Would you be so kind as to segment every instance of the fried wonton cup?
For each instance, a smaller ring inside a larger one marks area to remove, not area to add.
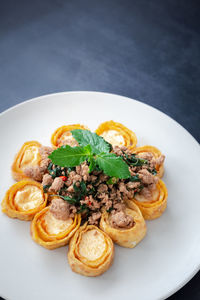
[[[58,248],[67,245],[70,239],[74,234],[80,226],[81,220],[81,214],[76,214],[74,218],[69,218],[66,220],[62,220],[55,218],[53,214],[50,212],[50,208],[48,205],[47,207],[35,215],[35,216],[31,223],[31,235],[33,240],[40,245],[50,250]]]
[[[129,248],[133,248],[143,239],[146,234],[146,225],[143,217],[141,213],[139,208],[133,202],[131,210],[130,208],[126,208],[126,214],[132,216],[134,220],[134,222],[133,227],[129,228],[116,228],[112,227],[109,220],[110,216],[110,214],[105,210],[102,215],[100,222],[100,228],[110,236],[113,241],[114,242],[119,245],[125,247]]]
[[[126,200],[126,204],[131,208],[136,204],[139,208],[141,211],[144,218],[144,219],[148,220],[152,220],[157,218],[161,216],[165,210],[167,206],[167,202],[168,192],[166,187],[163,181],[160,179],[156,186],[156,188],[152,193],[152,199],[146,198],[142,195],[140,194],[136,194],[134,198],[130,200]]]
[[[55,130],[51,137],[51,143],[54,148],[60,147],[61,146],[65,144],[68,144],[73,147],[73,146],[77,146],[77,142],[76,141],[73,137],[70,131],[75,129],[79,129],[88,130],[88,128],[83,125],[79,124],[75,124],[71,125],[65,125],[60,127]]]
[[[146,146],[138,147],[137,147],[133,149],[133,153],[137,154],[150,153],[156,158],[160,157],[162,155],[161,151],[157,148],[153,146],[147,145]],[[155,170],[156,168],[157,174],[157,176],[160,178],[162,178],[164,173],[164,163],[160,164],[162,165],[156,165]]]
[[[134,132],[133,132],[122,124],[115,122],[111,120],[112,121],[107,121],[99,125],[99,126],[95,132],[99,135],[101,136],[108,142],[114,146],[125,146],[130,149],[136,148],[135,147],[137,143],[137,138]]]
[[[114,246],[111,238],[97,227],[93,225],[89,225],[88,226],[86,222],[75,234],[70,241],[69,246],[68,255],[68,259],[70,266],[73,271],[82,275],[89,276],[91,277],[100,275],[106,271],[111,265],[114,257]]]
[[[16,155],[13,163],[11,169],[13,178],[17,181],[19,181],[28,178],[24,173],[24,169],[29,166],[39,166],[41,160],[41,156],[39,152],[39,147],[40,149],[41,145],[39,142],[35,141],[27,141],[29,142],[25,142],[19,151]]]
[[[1,205],[2,205],[2,211],[10,217],[13,218],[17,218],[21,220],[32,220],[35,214],[41,210],[46,206],[48,195],[43,192],[43,188],[41,184],[32,180],[23,180],[16,183],[10,187],[6,193]]]

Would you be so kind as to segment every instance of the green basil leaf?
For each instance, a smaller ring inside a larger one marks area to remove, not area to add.
[[[59,197],[68,202],[68,203],[73,205],[77,203],[77,200],[74,198],[72,198],[68,196],[63,196],[59,195]]]
[[[95,133],[92,132],[88,130],[87,130],[76,129],[71,131],[72,135],[76,140],[79,144],[81,146],[85,146],[89,144],[90,144],[93,153],[96,154],[103,153],[101,152],[109,153],[109,152],[111,148],[110,144],[103,139],[103,137],[99,136]]]
[[[49,156],[53,164],[58,165],[62,167],[73,167],[79,165],[85,161],[88,157],[92,155],[92,152],[90,144],[84,147],[70,147],[69,145],[65,145],[53,151]]]
[[[94,157],[90,157],[88,158],[89,166],[89,173],[90,173],[95,169],[96,163]]]
[[[139,175],[138,174],[134,176],[132,176],[130,177],[130,181],[133,182],[140,182]]]
[[[96,161],[101,170],[107,175],[111,177],[117,177],[115,178],[125,179],[130,177],[130,173],[128,165],[127,165],[121,157],[117,156],[113,153],[102,153],[98,155],[97,154]]]

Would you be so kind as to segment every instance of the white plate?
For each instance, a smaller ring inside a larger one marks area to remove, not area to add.
[[[50,136],[56,128],[64,124],[79,123],[87,125],[91,130],[95,130],[101,122],[112,119],[123,124],[137,133],[138,145],[150,144],[159,148],[166,156],[164,180],[169,190],[168,208],[161,218],[147,223],[148,233],[142,242],[134,249],[127,249],[117,246],[113,266],[101,276],[96,278],[89,278],[81,276],[72,272],[67,261],[67,246],[52,251],[46,250],[32,241],[29,231],[30,223],[9,218],[0,212],[0,295],[11,300],[60,299],[78,299],[85,300],[120,299],[124,298],[156,300],[165,298],[180,288],[199,270],[200,260],[200,236],[199,232],[200,224],[200,202],[199,197],[200,171],[200,147],[191,135],[176,122],[157,110],[140,102],[116,95],[92,92],[70,92],[43,96],[13,107],[0,115],[1,166],[0,199],[13,182],[11,177],[10,168],[14,155],[24,142],[30,140],[37,140],[45,145],[50,145]]]

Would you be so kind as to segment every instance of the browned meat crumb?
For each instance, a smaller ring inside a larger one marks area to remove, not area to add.
[[[50,211],[53,215],[55,218],[63,220],[67,220],[70,216],[70,205],[69,203],[65,201],[60,198],[54,198],[51,203],[50,206]]]
[[[138,153],[137,155],[138,157],[149,161],[150,162],[154,157],[152,153],[150,152],[144,152],[142,153]]]
[[[120,156],[125,154],[124,153],[128,154],[129,156],[131,154],[130,150],[124,146],[115,146],[113,147],[113,151],[116,155]]]
[[[51,185],[53,183],[53,179],[49,174],[45,174],[43,177],[42,181],[42,185],[44,186],[47,185]]]
[[[49,158],[45,158],[43,159],[42,159],[40,163],[40,167],[43,172],[46,172],[49,164],[51,162]]]
[[[53,148],[45,146],[41,146],[39,149],[40,154],[43,160],[44,159],[46,158],[52,153],[53,149]]]
[[[24,174],[28,177],[40,182],[42,181],[43,175],[44,174],[40,167],[38,166],[29,166],[24,169]]]
[[[163,155],[159,156],[156,160],[156,164],[158,165],[162,165],[164,163],[165,157],[166,156]]]
[[[142,181],[143,183],[148,185],[154,183],[158,181],[158,178],[157,177],[152,175],[147,169],[142,169],[138,171],[139,177]]]
[[[153,183],[149,185],[148,186],[143,188],[140,193],[142,195],[146,198],[149,199],[147,198],[151,199],[152,197],[152,193],[156,188],[156,183]]]
[[[124,182],[120,182],[119,185],[119,191],[124,193],[127,194],[128,192],[126,185]]]
[[[109,179],[109,176],[108,176],[103,173],[101,173],[99,177],[100,183],[105,182]]]
[[[63,178],[57,177],[53,180],[53,182],[49,190],[50,192],[54,192],[56,193],[63,187],[64,183],[62,179]]]
[[[125,208],[125,204],[120,202],[115,204],[114,203],[113,208],[117,211],[123,211]]]
[[[110,220],[110,225],[115,228],[129,228],[133,227],[134,223],[132,216],[128,215],[123,211],[117,211],[119,212],[115,212],[111,213]]]
[[[141,190],[140,194],[144,196],[144,197],[148,199],[149,198],[150,200],[152,196],[152,192],[148,187],[145,187]]]
[[[157,158],[155,158],[151,152],[143,152],[145,153],[140,153],[139,152],[138,157],[149,161],[151,167],[154,168],[157,166],[159,166],[163,164],[165,159],[165,157],[166,156],[162,155]]]
[[[88,219],[88,223],[91,225],[98,225],[99,221],[101,217],[101,212],[96,212],[92,214]]]
[[[127,188],[134,189],[139,187],[140,186],[140,182],[128,182],[126,185]]]
[[[63,141],[60,139],[58,140],[58,144],[62,143],[60,144],[64,145],[68,145],[72,147],[78,146],[78,142],[73,138],[74,139],[67,139]]]
[[[92,196],[93,195],[88,195],[90,196],[86,196],[84,200],[80,200],[81,205],[85,204],[92,210],[100,209],[101,205],[101,203],[95,200]]]
[[[70,213],[69,217],[73,218],[75,215],[77,211],[77,209],[74,205],[70,205],[69,211],[70,209]]]
[[[90,178],[91,182],[95,182],[97,180],[97,176],[93,175],[91,175]]]
[[[67,189],[67,191],[71,193],[72,192],[74,192],[74,189],[73,185],[70,185]]]
[[[108,191],[108,186],[105,184],[100,184],[97,189],[98,192],[100,193],[104,193]]]

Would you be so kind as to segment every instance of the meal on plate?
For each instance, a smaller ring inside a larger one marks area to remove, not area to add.
[[[136,134],[122,124],[112,121],[101,123],[94,134],[85,126],[78,124],[61,126],[52,134],[51,141],[52,147],[43,146],[37,141],[26,141],[15,157],[12,167],[12,176],[17,182],[8,189],[2,202],[2,211],[10,217],[22,220],[31,220],[31,235],[33,240],[40,245],[48,249],[53,249],[69,244],[68,255],[68,261],[73,271],[86,276],[97,276],[103,273],[111,266],[114,256],[114,247],[113,242],[124,247],[133,248],[143,239],[146,233],[146,225],[145,220],[152,220],[161,216],[167,206],[167,189],[161,178],[164,172],[164,156],[156,147],[150,146],[136,147],[137,141]]]

